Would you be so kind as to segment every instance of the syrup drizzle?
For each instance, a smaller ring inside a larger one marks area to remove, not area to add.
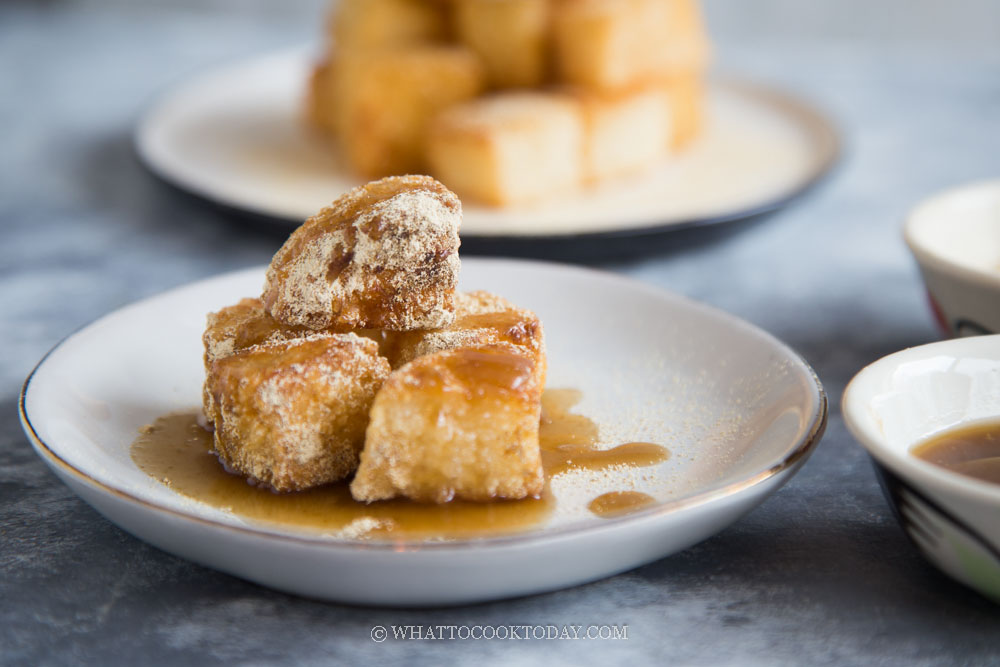
[[[367,504],[354,501],[345,482],[300,492],[279,494],[248,484],[243,478],[226,472],[212,452],[212,434],[200,426],[197,412],[165,415],[143,430],[132,446],[131,455],[138,467],[178,493],[252,520],[313,530],[321,534],[393,540],[414,539],[456,539],[498,536],[522,532],[541,526],[553,512],[556,502],[547,486],[541,498],[483,503],[456,501],[438,505],[395,500]],[[580,469],[599,470],[614,466],[647,466],[666,460],[670,454],[665,448],[647,443],[630,443],[606,450],[598,449],[598,426],[587,417],[569,411],[582,397],[577,390],[557,389],[544,392],[540,439],[546,478]],[[603,517],[615,511],[603,495],[592,502],[589,509]]]
[[[602,494],[588,504],[588,509],[596,515],[607,518],[630,513],[649,506],[655,503],[655,498],[645,493],[633,491],[618,491]]]

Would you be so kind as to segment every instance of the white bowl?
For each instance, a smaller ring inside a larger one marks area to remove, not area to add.
[[[826,398],[812,370],[792,351],[771,336],[734,317],[668,293],[610,274],[543,263],[476,259],[463,261],[462,288],[494,290],[537,312],[545,324],[549,355],[549,387],[574,387],[584,392],[578,409],[599,423],[603,445],[639,440],[666,444],[673,456],[637,475],[628,468],[595,476],[583,471],[551,480],[557,507],[545,523],[522,533],[489,539],[444,541],[365,541],[251,520],[179,494],[140,470],[128,454],[138,429],[165,412],[198,409],[203,376],[200,336],[207,312],[260,291],[264,269],[244,271],[193,284],[119,310],[67,338],[42,361],[26,383],[21,404],[23,425],[38,454],[68,486],[118,526],[167,551],[274,588],[309,596],[365,604],[421,605],[465,603],[546,591],[610,575],[668,555],[715,534],[764,500],[800,468],[822,433],[826,417]],[[599,493],[630,488],[655,496],[657,504],[629,516],[607,519],[590,514],[586,504]]]
[[[849,384],[842,399],[842,409],[848,428],[873,457],[884,491],[905,531],[927,558],[948,575],[1000,602],[1000,486],[955,473],[920,459],[909,452],[914,444],[942,431],[976,422],[1000,420],[1000,334],[951,340],[912,348],[888,356],[863,369]]]
[[[922,202],[914,209],[905,223],[904,238],[918,262],[938,321],[949,334],[959,336],[984,334],[1000,332],[1000,179],[968,185],[947,191]]]

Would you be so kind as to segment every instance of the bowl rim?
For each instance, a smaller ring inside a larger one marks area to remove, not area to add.
[[[977,283],[990,288],[1000,290],[1000,271],[991,271],[956,261],[939,253],[921,240],[914,230],[917,219],[927,216],[927,209],[950,199],[993,190],[1000,201],[1000,179],[995,178],[976,181],[949,188],[921,200],[907,214],[903,226],[903,239],[919,264],[954,276],[964,281]]]
[[[865,366],[846,385],[841,398],[841,412],[848,430],[873,458],[918,486],[938,489],[974,502],[990,504],[1000,507],[1000,485],[980,480],[954,472],[921,459],[911,453],[912,447],[935,434],[942,433],[954,427],[937,430],[912,443],[904,449],[889,446],[877,429],[870,428],[858,418],[858,413],[868,408],[868,404],[859,397],[860,387],[887,368],[900,365],[904,361],[926,358],[947,350],[952,356],[974,356],[957,352],[953,348],[977,344],[988,339],[994,340],[1000,351],[1000,334],[934,342],[905,349],[885,356]],[[1000,425],[1000,406],[997,407],[996,422]],[[1000,352],[995,359],[1000,365]],[[974,420],[980,424],[989,420]]]
[[[500,265],[509,263],[549,270],[571,271],[581,275],[596,276],[661,299],[672,299],[696,310],[712,315],[784,352],[788,361],[799,364],[809,393],[815,392],[816,406],[800,436],[790,443],[781,458],[772,464],[733,482],[711,485],[691,495],[657,504],[645,510],[605,520],[599,527],[570,525],[544,531],[520,533],[484,538],[464,538],[439,542],[416,539],[373,541],[312,535],[306,532],[292,532],[258,522],[246,525],[231,524],[195,513],[165,506],[103,481],[66,460],[44,441],[36,429],[27,405],[32,381],[39,370],[57,350],[104,319],[123,311],[221,279],[244,274],[263,273],[264,265],[226,272],[183,284],[137,300],[104,314],[74,331],[57,343],[39,360],[23,383],[18,402],[21,425],[36,454],[54,470],[93,490],[131,505],[138,505],[149,511],[230,533],[330,549],[360,549],[376,552],[463,550],[467,549],[528,546],[555,539],[567,539],[591,532],[612,531],[630,525],[644,525],[674,512],[690,510],[725,498],[735,497],[797,468],[806,462],[825,434],[829,413],[828,395],[816,372],[803,356],[769,332],[735,315],[636,279],[597,269],[539,260],[475,257],[475,263]]]

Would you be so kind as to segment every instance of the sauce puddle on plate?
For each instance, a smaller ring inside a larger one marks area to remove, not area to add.
[[[952,471],[983,481],[1000,484],[1000,423],[995,422],[951,429],[913,447],[911,453],[921,459]]]
[[[570,409],[583,397],[579,391],[570,389],[547,390],[542,399],[543,406],[540,433],[540,446],[546,475],[550,477],[566,471],[575,469],[600,470],[616,466],[645,467],[665,461],[669,458],[669,450],[662,446],[650,443],[636,442],[623,444],[609,449],[600,449],[595,447],[598,441],[598,430],[596,424],[587,417],[571,413]]]
[[[602,517],[613,517],[634,512],[656,503],[655,498],[645,493],[633,491],[619,491],[602,494],[588,504],[588,509],[593,513]]]
[[[243,477],[226,472],[212,451],[212,434],[199,425],[199,413],[179,413],[160,417],[140,434],[131,449],[131,457],[139,468],[176,492],[249,519],[353,537],[396,540],[437,538],[450,539],[498,536],[526,531],[542,524],[554,511],[555,501],[547,487],[541,498],[485,503],[454,501],[440,505],[415,503],[404,500],[383,501],[370,504],[353,501],[346,483],[338,483],[301,492],[281,494],[249,484]],[[631,443],[606,450],[597,449],[598,427],[589,417],[569,412],[582,396],[577,390],[556,389],[544,392],[540,440],[546,479],[572,469],[600,470],[613,466],[646,466],[668,459],[667,449],[645,443]]]

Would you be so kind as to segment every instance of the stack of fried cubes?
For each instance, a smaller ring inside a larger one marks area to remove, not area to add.
[[[331,138],[351,169],[361,178],[410,173],[431,173],[464,198],[495,207],[531,203],[611,179],[632,177],[688,146],[701,130],[704,116],[703,81],[710,48],[696,0],[340,0],[332,15],[328,53],[314,68],[307,105],[309,123]]]

